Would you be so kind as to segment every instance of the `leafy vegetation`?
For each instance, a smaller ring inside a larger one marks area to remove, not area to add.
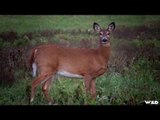
[[[41,15],[35,16],[27,15],[20,16],[22,15],[0,15],[0,54],[1,58],[0,63],[2,65],[0,68],[0,72],[5,74],[0,74],[0,105],[28,105],[28,103],[30,92],[30,86],[32,81],[31,72],[28,68],[27,55],[29,49],[37,45],[49,43],[59,44],[63,46],[93,48],[97,47],[98,41],[98,36],[92,29],[93,22],[97,22],[104,27],[114,20],[116,23],[116,30],[112,35],[111,41],[112,47],[112,54],[108,66],[108,73],[96,79],[97,89],[97,99],[93,100],[88,96],[85,93],[83,80],[66,78],[57,76],[55,80],[52,82],[50,94],[56,103],[60,105],[83,105],[87,104],[92,105],[140,105],[144,103],[144,100],[156,100],[160,101],[160,78],[159,74],[160,68],[160,39],[159,28],[160,16],[148,15],[96,15],[47,15],[45,16]],[[36,91],[35,101],[31,104],[36,105],[45,105],[47,102],[41,90],[41,86],[39,86]],[[12,84],[8,83],[12,82]]]

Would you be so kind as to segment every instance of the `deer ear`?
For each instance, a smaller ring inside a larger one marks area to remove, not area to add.
[[[98,23],[93,23],[93,29],[98,32],[102,29],[101,28]]]
[[[108,29],[110,32],[114,30],[115,28],[115,22],[113,22],[108,25]]]

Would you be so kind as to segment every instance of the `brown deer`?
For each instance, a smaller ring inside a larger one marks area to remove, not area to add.
[[[49,44],[47,45],[41,45],[33,49],[32,52],[30,60],[30,64],[32,68],[33,72],[33,76],[36,76],[37,71],[39,75],[34,79],[32,83],[31,94],[30,102],[32,102],[34,98],[35,90],[36,89],[38,85],[42,84],[42,90],[46,98],[49,102],[49,104],[53,103],[52,99],[51,98],[48,93],[50,88],[51,83],[54,78],[55,75],[57,74],[68,77],[77,78],[83,78],[84,80],[86,92],[87,93],[91,94],[92,98],[95,99],[96,97],[96,88],[95,79],[99,76],[105,73],[107,69],[107,65],[109,58],[111,50],[110,43],[110,32],[112,32],[115,28],[115,22],[111,22],[106,29],[103,29],[96,23],[93,24],[93,29],[97,32],[99,33],[99,47],[94,49],[86,48],[75,48],[63,47],[56,45]]]

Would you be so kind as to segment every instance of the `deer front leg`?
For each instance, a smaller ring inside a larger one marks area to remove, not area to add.
[[[92,96],[93,99],[96,99],[96,80],[94,79],[92,80],[91,81],[91,85],[90,92]]]
[[[86,75],[84,78],[85,82],[84,80],[85,84],[85,90],[87,95],[90,94],[91,83],[92,79],[89,75]]]
[[[105,68],[101,68],[95,72],[90,73],[92,77],[91,84],[90,92],[91,94],[93,99],[96,99],[96,78],[101,75],[105,73],[106,71],[106,69]]]

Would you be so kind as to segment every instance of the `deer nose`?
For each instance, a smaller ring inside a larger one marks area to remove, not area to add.
[[[102,40],[103,42],[107,42],[107,38],[103,38]]]

